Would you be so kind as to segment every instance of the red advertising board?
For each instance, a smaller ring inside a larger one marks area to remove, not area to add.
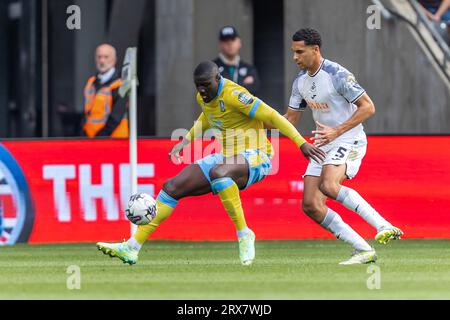
[[[4,142],[0,144],[0,198],[2,238],[6,242],[27,241],[31,243],[97,241],[122,240],[130,235],[130,225],[122,213],[130,194],[128,156],[128,142],[124,140],[56,140],[52,141],[26,141]],[[405,231],[405,238],[450,238],[450,137],[446,136],[376,136],[369,137],[368,150],[356,179],[343,183],[354,188],[362,195],[387,219]],[[334,237],[310,220],[301,210],[301,200],[303,185],[302,175],[307,163],[293,144],[289,140],[282,138],[279,145],[278,172],[240,193],[248,224],[260,239],[306,239],[329,238]],[[153,235],[153,239],[190,240],[235,240],[234,229],[217,196],[209,195],[182,199],[174,212]],[[174,142],[167,139],[144,139],[139,141],[139,180],[140,190],[154,195],[158,192],[165,180],[177,174],[186,165],[176,165],[168,160],[167,155]],[[344,220],[365,237],[372,238],[376,232],[356,214],[330,199],[328,205],[341,214]]]

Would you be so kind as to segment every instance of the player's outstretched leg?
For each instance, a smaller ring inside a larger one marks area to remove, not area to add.
[[[318,223],[324,228],[332,233],[339,239],[351,245],[354,249],[351,258],[340,263],[344,265],[357,264],[362,264],[375,262],[377,258],[375,250],[355,231],[346,223],[342,219],[337,213],[325,205],[326,197],[319,189],[320,183],[320,177],[312,176],[306,176],[305,179],[304,191],[302,204],[303,210],[309,217]]]
[[[241,263],[244,265],[251,265],[255,256],[255,250],[254,246],[255,238],[255,233],[247,227],[241,203],[239,190],[235,182],[228,177],[212,180],[212,188],[217,191],[223,205],[234,224],[236,229],[239,243],[239,252]]]
[[[139,251],[146,240],[163,221],[170,216],[177,204],[179,199],[184,197],[205,194],[211,192],[210,186],[198,165],[194,164],[187,167],[183,170],[175,177],[170,179],[164,184],[163,188],[159,193],[156,199],[157,209],[157,214],[150,224],[138,226],[136,233],[127,241],[120,243],[105,243],[101,242],[97,243],[98,249],[112,257],[116,257],[126,263],[131,265],[137,263]]]
[[[364,220],[377,230],[377,234],[374,238],[379,242],[385,244],[392,240],[400,239],[400,237],[403,233],[399,228],[395,227],[381,216],[375,209],[354,190],[345,186],[342,186],[341,183],[345,176],[346,165],[325,165],[322,170],[321,179],[321,183],[319,187],[322,193],[331,198],[339,202],[349,209],[361,216]]]
[[[98,249],[112,257],[117,257],[125,263],[127,263],[131,265],[137,263],[138,259],[138,254],[143,244],[149,236],[159,225],[163,221],[170,215],[177,204],[178,201],[170,196],[163,190],[161,190],[156,199],[157,209],[157,214],[150,224],[138,226],[135,234],[127,241],[120,243],[107,243],[101,242],[97,243]]]
[[[211,186],[212,191],[218,194],[224,207],[234,224],[236,229],[239,245],[239,254],[241,263],[246,266],[251,265],[255,257],[255,235],[253,231],[248,228],[246,222],[241,202],[239,188],[235,181],[244,186],[248,179],[248,166],[243,158],[238,163],[245,163],[243,164],[232,164],[218,165],[210,170]]]
[[[324,228],[332,232],[337,238],[342,240],[350,244],[355,248],[351,256],[348,260],[338,263],[342,265],[361,264],[370,263],[376,261],[377,257],[375,250],[355,231],[347,224],[343,221],[341,217],[334,211],[328,208],[324,219],[321,224]]]
[[[382,217],[360,194],[354,190],[342,185],[336,198],[336,200],[344,205],[344,206],[360,215],[368,223],[378,231],[374,239],[383,244],[386,244],[390,241],[400,239],[400,236],[404,234],[400,229],[394,226]]]

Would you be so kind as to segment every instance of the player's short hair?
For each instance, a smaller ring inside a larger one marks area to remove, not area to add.
[[[206,78],[211,76],[215,76],[220,73],[219,72],[218,67],[214,62],[210,61],[204,61],[197,65],[197,66],[194,71],[194,78]]]
[[[317,45],[321,47],[322,42],[320,33],[316,30],[311,28],[303,28],[294,33],[292,37],[293,42],[294,41],[304,41],[306,45]]]

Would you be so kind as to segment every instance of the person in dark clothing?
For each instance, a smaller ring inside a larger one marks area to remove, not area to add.
[[[256,95],[260,86],[260,82],[257,70],[254,66],[241,60],[239,53],[242,45],[241,40],[237,31],[233,26],[224,26],[219,33],[219,48],[220,52],[218,57],[213,62],[217,64],[220,72],[222,76],[242,86],[243,86],[253,94]]]

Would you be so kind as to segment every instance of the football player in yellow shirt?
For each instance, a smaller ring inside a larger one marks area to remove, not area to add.
[[[222,144],[222,152],[209,155],[185,168],[176,176],[167,180],[157,197],[157,215],[148,225],[138,226],[137,232],[127,241],[122,243],[97,243],[98,248],[106,254],[119,258],[125,263],[133,264],[137,262],[139,250],[145,241],[158,225],[170,215],[180,199],[190,196],[202,195],[211,192],[219,196],[224,207],[234,224],[237,232],[240,260],[243,265],[249,265],[253,262],[255,255],[254,241],[256,235],[247,227],[240,199],[240,191],[261,180],[270,172],[273,153],[272,147],[264,131],[265,124],[278,130],[293,141],[302,152],[305,157],[320,161],[325,157],[325,153],[315,146],[307,142],[290,122],[275,110],[251,94],[243,87],[221,77],[217,65],[209,61],[199,63],[194,72],[194,81],[197,91],[197,101],[201,107],[202,112],[192,128],[182,141],[173,147],[169,155],[180,160],[180,153],[193,139],[201,137],[205,130],[214,129],[217,133],[217,137]]]

